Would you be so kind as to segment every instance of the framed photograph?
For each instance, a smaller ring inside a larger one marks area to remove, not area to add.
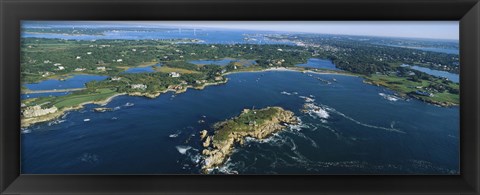
[[[1,127],[1,192],[5,194],[116,194],[121,193],[236,194],[480,194],[479,165],[479,128],[480,4],[475,0],[453,1],[308,1],[174,1],[21,1],[3,0],[1,4]]]

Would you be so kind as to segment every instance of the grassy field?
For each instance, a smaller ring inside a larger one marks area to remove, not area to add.
[[[174,68],[163,66],[159,67],[155,67],[155,70],[159,72],[168,73],[175,72],[183,74],[196,74],[200,73],[200,72],[192,70],[182,69],[178,68]]]
[[[68,107],[72,107],[77,106],[83,103],[95,101],[101,101],[106,99],[116,94],[117,92],[111,89],[99,89],[94,92],[86,92],[70,94],[65,96],[55,97],[40,98],[31,100],[27,102],[23,102],[29,105],[48,105],[48,107],[53,106],[55,106],[60,109],[63,108]]]
[[[365,78],[366,80],[374,84],[386,87],[399,93],[403,95],[409,94],[419,90],[424,91],[424,89],[429,87],[430,84],[435,83],[441,83],[441,79],[433,81],[423,80],[417,82],[406,79],[408,78],[389,75],[373,75]],[[447,91],[442,92],[436,92],[438,93],[433,92],[433,97],[424,96],[418,95],[412,95],[420,99],[429,101],[438,102],[444,103],[459,104],[459,95],[450,93]],[[450,83],[449,86],[458,89],[459,85],[454,83]]]

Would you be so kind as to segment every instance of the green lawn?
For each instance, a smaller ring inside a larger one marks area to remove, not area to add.
[[[83,103],[93,101],[99,101],[104,100],[116,94],[117,92],[111,89],[99,89],[94,92],[87,93],[87,92],[80,93],[76,93],[64,96],[56,97],[38,98],[38,99],[28,102],[27,106],[28,105],[39,105],[46,104],[50,106],[55,106],[60,109],[66,107],[71,107],[76,106]]]

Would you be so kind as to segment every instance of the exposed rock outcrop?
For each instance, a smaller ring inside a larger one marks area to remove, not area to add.
[[[205,139],[208,133],[207,130],[203,130],[201,131],[200,132],[200,137],[202,141]]]
[[[37,105],[36,106],[32,106],[22,109],[22,116],[26,118],[36,117],[43,116],[45,115],[54,113],[58,111],[57,107],[53,106],[49,108],[41,108],[41,106]]]
[[[202,152],[205,158],[204,164],[202,168],[204,173],[208,173],[213,168],[222,165],[226,159],[232,152],[234,145],[238,143],[243,145],[245,137],[250,137],[258,139],[264,139],[270,136],[274,133],[283,129],[289,124],[295,124],[299,122],[292,112],[279,107],[268,107],[260,110],[254,110],[244,109],[242,113],[237,117],[232,119],[215,124],[215,135],[207,137],[203,143],[205,148]],[[262,116],[258,118],[254,118],[258,115]],[[245,119],[250,119],[246,121]]]

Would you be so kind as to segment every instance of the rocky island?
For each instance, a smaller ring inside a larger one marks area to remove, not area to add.
[[[244,109],[240,115],[231,119],[214,124],[214,135],[208,135],[206,130],[201,131],[200,133],[204,149],[202,153],[205,159],[202,169],[204,173],[208,173],[211,169],[224,163],[227,158],[232,152],[234,145],[238,143],[242,145],[246,137],[251,137],[257,139],[264,139],[270,136],[274,133],[284,129],[289,124],[296,124],[298,121],[293,112],[284,109],[280,107],[269,107],[262,109]]]

